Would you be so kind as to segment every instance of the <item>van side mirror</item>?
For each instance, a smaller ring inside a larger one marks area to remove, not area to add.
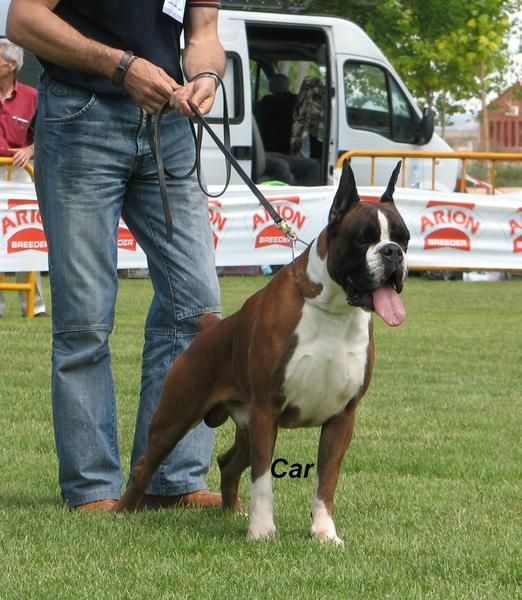
[[[434,131],[434,123],[435,119],[433,109],[426,107],[423,111],[422,117],[418,124],[417,130],[416,141],[417,145],[424,145],[430,142],[432,138]]]

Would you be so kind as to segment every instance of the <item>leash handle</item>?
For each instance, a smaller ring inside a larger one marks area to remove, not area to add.
[[[165,167],[162,159],[160,125],[162,119],[169,106],[168,100],[162,105],[155,118],[151,115],[147,115],[147,130],[149,138],[149,143],[156,162],[161,164],[161,169],[167,177],[174,179],[184,179],[190,177],[196,170],[198,183],[202,191],[209,197],[216,198],[224,194],[229,185],[231,174],[231,166],[227,156],[231,156],[230,147],[230,129],[227,96],[224,85],[221,79],[217,74],[209,72],[204,72],[195,76],[192,81],[200,78],[212,75],[215,80],[220,84],[223,96],[223,133],[224,147],[226,151],[225,158],[226,173],[225,184],[223,190],[216,194],[210,194],[205,188],[202,182],[201,173],[201,155],[202,137],[201,122],[198,122],[198,126],[197,133],[194,127],[193,121],[189,119],[189,123],[195,144],[195,151],[196,151],[194,163],[188,172],[182,175],[176,175],[172,173]],[[194,106],[189,100],[189,104],[194,113]],[[198,112],[201,119],[203,119],[202,115]]]
[[[199,114],[197,137],[195,138],[196,154],[196,169],[199,186],[206,195],[211,198],[217,198],[223,195],[226,191],[229,185],[231,176],[231,162],[228,157],[232,157],[231,151],[230,134],[230,126],[226,90],[223,81],[216,73],[206,72],[202,72],[195,76],[192,80],[193,81],[199,78],[211,76],[216,81],[218,86],[221,87],[223,100],[223,143],[219,140],[224,151],[226,174],[224,187],[219,193],[211,194],[207,191],[203,185],[201,177],[201,152],[203,132],[202,124],[206,125],[204,118],[194,106],[190,99],[188,103],[194,115]],[[206,131],[210,130],[209,126]]]
[[[230,139],[230,128],[226,92],[223,82],[217,74],[213,74],[220,84],[223,96],[223,142],[219,139],[195,105],[188,99],[188,104],[193,113],[193,117],[198,126],[196,134],[192,120],[189,121],[195,144],[196,155],[194,163],[190,170],[184,175],[174,175],[167,170],[164,164],[161,145],[160,123],[165,112],[169,106],[168,100],[163,104],[153,121],[151,114],[147,116],[147,128],[151,150],[157,164],[158,176],[162,206],[165,217],[167,242],[171,242],[173,234],[172,217],[168,201],[166,177],[177,179],[187,178],[196,171],[198,183],[204,194],[212,199],[222,196],[229,187],[232,166],[244,182],[273,220],[275,224],[284,234],[288,238],[293,249],[296,241],[301,241],[288,223],[281,217],[244,170],[231,152]],[[223,188],[218,194],[210,194],[202,184],[201,175],[201,152],[203,129],[207,132],[224,156],[226,167],[226,180]]]
[[[228,165],[232,165],[238,174],[250,190],[256,197],[277,224],[281,223],[283,220],[266,198],[255,185],[251,179],[230,151],[214,132],[194,104],[189,99],[188,103],[194,114],[194,119],[209,135],[216,145],[224,155]]]
[[[195,146],[195,157],[193,165],[188,172],[182,175],[173,174],[165,167],[161,144],[161,134],[160,125],[163,117],[169,106],[168,100],[163,104],[155,117],[147,113],[146,126],[149,139],[149,145],[157,166],[159,188],[166,226],[166,236],[167,242],[171,242],[173,237],[172,216],[168,200],[167,184],[166,179],[184,179],[189,177],[196,171],[198,183],[200,188],[207,197],[217,198],[224,194],[229,185],[231,174],[231,166],[226,156],[231,156],[230,149],[230,129],[228,111],[228,106],[225,88],[221,79],[217,74],[212,74],[221,86],[223,95],[223,138],[228,154],[225,154],[226,173],[225,184],[222,191],[216,194],[210,194],[203,185],[201,175],[201,159],[202,129],[199,122],[197,134],[192,120],[188,120]],[[207,75],[207,72],[199,75]]]
[[[204,128],[216,145],[224,155],[228,168],[231,164],[244,182],[273,220],[277,228],[280,229],[289,241],[292,249],[292,255],[294,260],[294,253],[295,243],[298,241],[305,243],[300,240],[288,222],[280,216],[268,200],[261,192],[230,151],[230,144],[223,143],[210,127],[203,116],[190,100],[187,101],[194,114],[194,118],[198,124],[198,131]],[[228,186],[229,180],[229,174],[227,169],[227,183],[225,189],[218,195],[222,195]],[[223,84],[221,84],[223,88],[224,98],[225,94]],[[208,194],[211,197],[216,197]]]

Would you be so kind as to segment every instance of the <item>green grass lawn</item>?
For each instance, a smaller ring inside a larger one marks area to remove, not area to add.
[[[354,438],[345,460],[336,496],[336,524],[344,549],[307,540],[314,478],[274,480],[277,539],[270,542],[246,543],[247,518],[223,514],[218,510],[176,510],[132,515],[78,514],[63,508],[59,496],[49,402],[50,319],[20,319],[15,294],[8,293],[9,313],[0,320],[1,385],[0,406],[0,599],[312,598],[365,598],[513,599],[522,597],[522,412],[521,408],[522,338],[522,280],[491,283],[428,281],[410,277],[403,294],[408,313],[407,322],[397,330],[376,322],[377,364],[370,390],[360,406]],[[121,280],[116,326],[112,339],[113,362],[118,392],[122,454],[127,471],[138,394],[143,322],[150,296],[148,280]],[[319,430],[280,431],[275,454],[291,462],[314,463]],[[262,276],[221,278],[225,314],[231,312],[266,281]],[[217,431],[216,453],[230,445],[233,429],[228,423]],[[210,488],[218,488],[218,470],[214,462],[209,477]],[[242,484],[242,499],[248,503],[248,476]]]

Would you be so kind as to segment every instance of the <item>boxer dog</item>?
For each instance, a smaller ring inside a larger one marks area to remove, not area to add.
[[[204,419],[209,426],[218,427],[231,415],[236,425],[235,440],[231,448],[219,457],[223,507],[237,511],[241,508],[238,491],[241,474],[250,465],[251,471],[250,521],[247,538],[254,540],[274,537],[276,530],[273,519],[271,466],[278,427],[288,428],[321,426],[317,465],[317,487],[312,503],[311,537],[341,543],[332,518],[334,494],[342,461],[352,436],[356,406],[368,388],[374,361],[372,312],[376,312],[389,326],[399,326],[406,316],[399,297],[407,271],[405,258],[410,234],[393,201],[393,192],[400,168],[399,162],[379,202],[360,201],[350,164],[346,163],[329,215],[327,226],[299,257],[276,274],[266,286],[248,299],[239,311],[222,320],[214,315],[203,316],[200,323],[200,331],[191,345],[172,365],[166,377],[159,405],[150,425],[147,451],[134,468],[129,486],[116,508],[119,512],[136,510],[155,471],[188,430]]]

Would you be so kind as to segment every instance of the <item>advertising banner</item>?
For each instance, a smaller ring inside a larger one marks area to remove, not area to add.
[[[397,189],[395,195],[396,204],[410,230],[411,238],[408,255],[410,269],[522,270],[522,193],[491,196],[476,194],[441,193],[414,189]],[[290,262],[292,255],[288,241],[263,208],[245,186],[230,186],[224,196],[218,199],[208,199],[209,215],[216,252],[216,266],[278,265]],[[47,270],[47,247],[33,183],[8,183],[0,187],[0,272]],[[318,234],[325,225],[335,189],[329,186],[311,188],[260,186],[262,191],[278,213],[292,226],[300,241],[296,244],[295,253],[299,254]],[[145,268],[147,264],[145,255],[122,220],[118,230],[118,268]],[[377,201],[384,189],[375,187],[360,187],[359,192],[362,200]]]

